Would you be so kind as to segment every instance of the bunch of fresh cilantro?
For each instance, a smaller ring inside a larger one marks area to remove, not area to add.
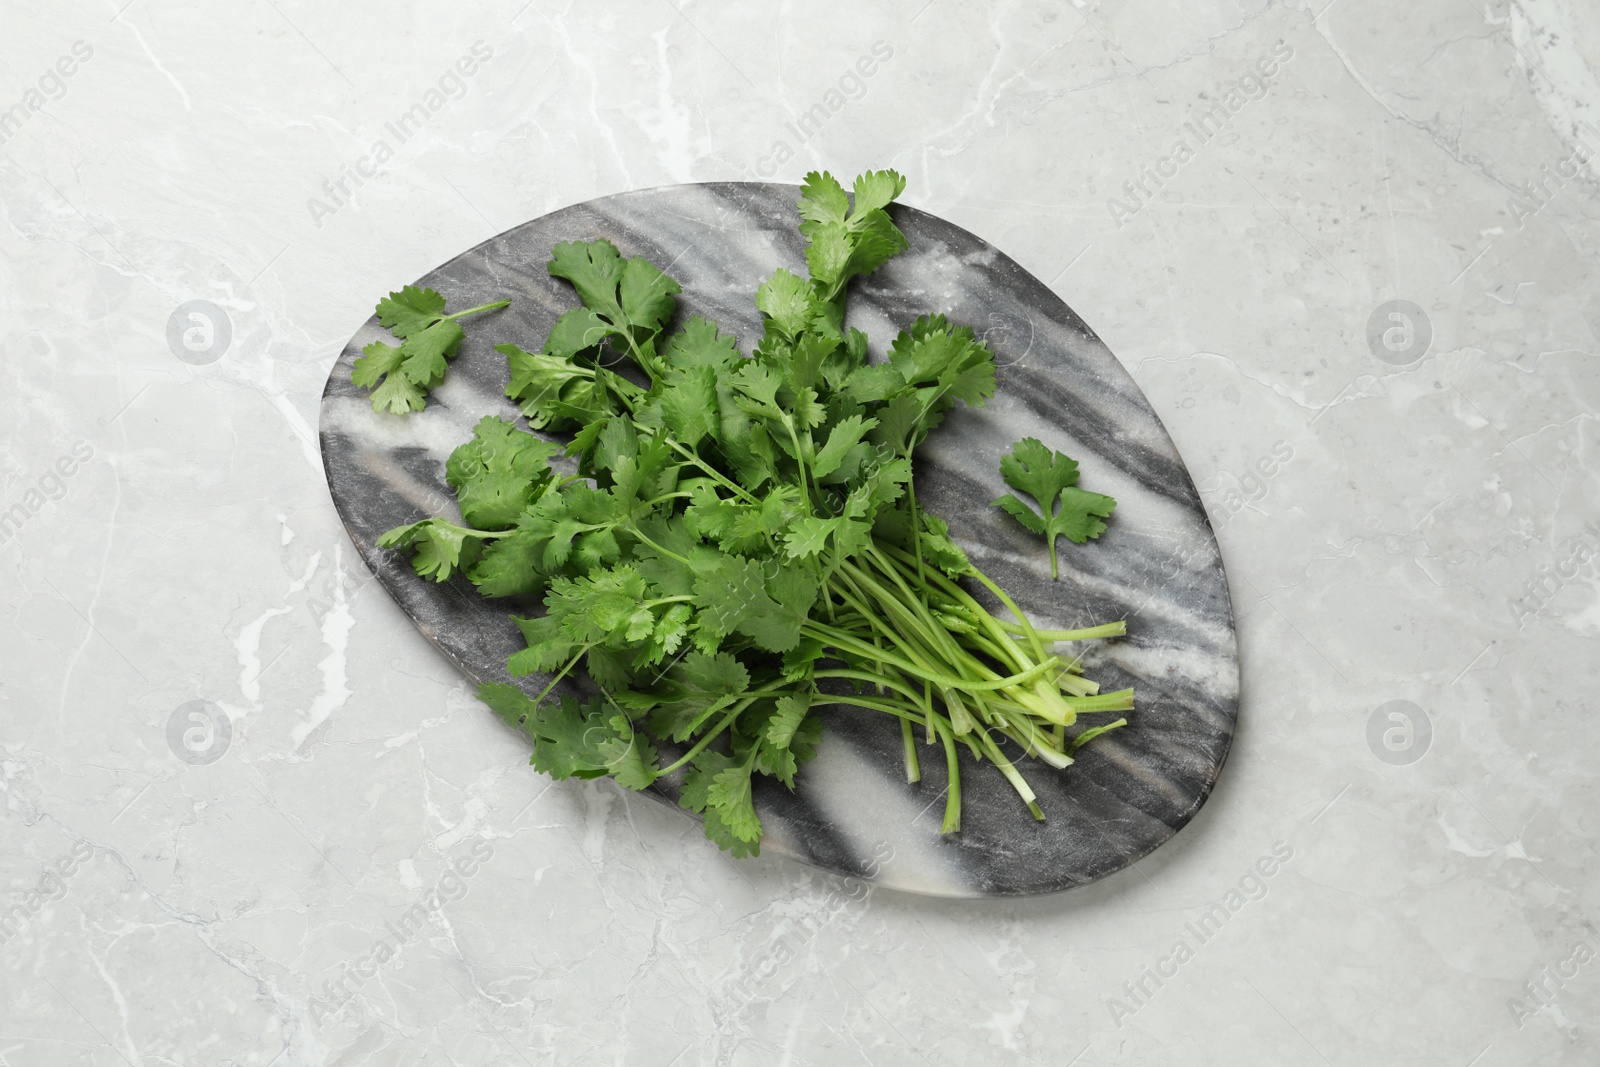
[[[487,597],[542,597],[544,612],[516,619],[528,647],[509,658],[509,673],[549,679],[534,698],[508,683],[481,686],[480,697],[533,742],[533,766],[557,778],[610,776],[632,790],[681,773],[680,803],[704,816],[706,835],[738,856],[758,852],[762,829],[751,795],[754,775],[769,775],[793,789],[797,769],[817,751],[826,706],[847,704],[899,719],[909,782],[920,780],[916,734],[943,748],[949,776],[943,832],[960,829],[959,748],[996,764],[1038,819],[1044,816],[1002,743],[1062,769],[1082,743],[1126,720],[1078,729],[1078,715],[1131,709],[1132,690],[1104,694],[1056,644],[1124,633],[1122,622],[1075,631],[1040,630],[962,551],[941,519],[917,505],[911,456],[955,404],[982,405],[995,391],[994,355],[968,328],[926,315],[896,337],[884,361],[869,360],[867,336],[845,325],[846,287],[907,247],[886,209],[905,188],[902,176],[885,170],[857,177],[851,195],[827,173],[808,175],[799,205],[809,279],[780,269],[755,292],[765,331],[750,356],[700,316],[669,333],[680,285],[642,258],[624,259],[608,240],[557,245],[548,270],[571,284],[582,303],[562,316],[537,352],[506,344],[511,396],[535,430],[572,435],[562,446],[489,415],[451,456],[445,474],[460,503],[462,523],[434,517],[389,531],[377,543],[412,550],[416,572],[443,582],[459,570]],[[419,408],[461,336],[437,294],[405,289],[379,315],[407,345],[372,347],[360,376],[388,370],[374,407]],[[1012,495],[997,502],[1030,529],[1048,536],[1054,574],[1058,533],[1080,542],[1100,533],[1115,501],[1075,488],[1076,464],[1030,437],[1001,463],[1007,483],[1037,500],[1042,516]],[[589,697],[551,696],[561,681],[583,677]],[[995,616],[974,595],[981,587],[1012,616]]]

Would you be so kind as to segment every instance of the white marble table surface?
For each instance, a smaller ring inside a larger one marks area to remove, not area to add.
[[[1316,0],[1310,9],[1247,0],[844,4],[482,2],[6,3],[0,9],[0,441],[0,1065],[840,1064],[1523,1065],[1600,1063],[1600,794],[1596,779],[1600,542],[1596,449],[1600,330],[1600,12],[1585,0]],[[1217,793],[1189,828],[1144,861],[1092,887],[1047,899],[948,902],[873,891],[776,857],[730,862],[683,815],[605,784],[550,783],[361,568],[327,497],[316,445],[317,402],[328,366],[378,296],[492,234],[554,208],[627,188],[881,167],[909,175],[908,200],[989,238],[1061,293],[1125,362],[1169,427],[1211,509],[1231,577],[1245,674],[1240,730]],[[191,708],[214,708],[227,730],[182,738]]]

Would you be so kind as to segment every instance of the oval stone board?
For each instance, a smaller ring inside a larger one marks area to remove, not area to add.
[[[916,457],[919,503],[946,519],[962,547],[1044,628],[1073,628],[1126,618],[1128,636],[1085,645],[1086,674],[1107,689],[1136,688],[1129,724],[1085,746],[1072,767],[1059,772],[1036,760],[1017,761],[1048,819],[1037,823],[997,770],[962,751],[963,830],[941,837],[945,772],[942,748],[923,747],[921,783],[905,782],[898,723],[868,711],[827,706],[820,755],[801,770],[794,794],[758,775],[757,807],[765,828],[763,849],[898,890],[945,896],[996,896],[1046,893],[1083,885],[1141,859],[1184,826],[1209,796],[1228,752],[1238,711],[1238,662],[1230,599],[1218,547],[1193,482],[1157,415],[1111,352],[1070,308],[1011,259],[975,235],[925,212],[898,205],[890,209],[910,248],[851,290],[849,323],[868,332],[877,359],[898,331],[926,312],[972,326],[997,353],[998,393],[984,409],[955,409]],[[389,337],[372,318],[351,339],[331,372],[321,407],[321,445],[333,501],[361,556],[422,632],[474,681],[506,681],[505,659],[523,645],[510,616],[534,606],[483,599],[460,575],[441,585],[415,576],[405,556],[373,547],[383,531],[433,514],[459,515],[443,475],[447,457],[485,413],[525,422],[503,392],[510,372],[494,344],[510,341],[537,350],[561,313],[578,303],[572,289],[545,271],[554,244],[606,237],[626,256],[645,256],[683,284],[677,320],[701,313],[737,336],[746,354],[762,331],[753,291],[778,266],[805,273],[793,185],[718,182],[621,193],[557,211],[496,236],[417,280],[444,294],[453,310],[511,297],[512,307],[466,319],[467,341],[423,413],[376,414],[349,374],[364,344]],[[1115,496],[1119,504],[1102,538],[1081,546],[1061,541],[1061,579],[1052,582],[1045,545],[989,503],[1007,490],[997,472],[1000,455],[1028,435],[1079,460],[1083,487]],[[547,679],[533,676],[518,683],[535,694]],[[651,790],[671,804],[671,782]]]

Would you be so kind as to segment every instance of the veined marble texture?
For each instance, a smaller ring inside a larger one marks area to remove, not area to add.
[[[921,757],[928,770],[916,786],[905,784],[900,728],[884,716],[839,706],[819,707],[825,739],[793,791],[758,782],[763,848],[889,888],[943,896],[1009,895],[1058,891],[1101,878],[1141,858],[1186,824],[1209,794],[1225,759],[1238,707],[1238,662],[1225,574],[1201,500],[1159,420],[1122,366],[1061,300],[991,245],[924,212],[894,206],[909,249],[852,288],[847,323],[875,337],[875,357],[920,314],[942,314],[980,330],[995,352],[997,397],[980,409],[955,411],[917,453],[919,499],[1042,629],[1072,629],[1125,618],[1128,636],[1073,647],[1103,691],[1136,689],[1128,726],[1086,746],[1065,772],[1012,753],[1047,817],[1039,824],[994,766],[961,759],[962,831],[939,834],[947,776],[937,745]],[[682,286],[677,321],[702,314],[750,347],[762,331],[753,289],[780,267],[805,275],[795,187],[760,182],[677,186],[620,194],[568,208],[497,236],[417,280],[462,309],[510,298],[513,306],[473,325],[443,385],[420,414],[375,413],[368,392],[351,384],[352,366],[366,345],[387,335],[374,317],[357,332],[330,373],[321,420],[322,450],[333,498],[362,557],[424,633],[477,682],[506,681],[505,658],[524,644],[511,616],[530,614],[532,606],[483,599],[463,576],[443,584],[413,574],[408,555],[374,547],[385,530],[436,514],[454,497],[443,475],[449,455],[485,414],[525,423],[505,392],[510,369],[494,345],[508,341],[537,351],[561,314],[577,302],[571,286],[544,271],[556,243],[608,238],[627,256],[666,265]],[[1087,546],[1060,545],[1066,572],[1052,582],[1044,543],[990,505],[1007,488],[997,471],[1000,457],[1025,436],[1080,459],[1086,484],[1117,497],[1112,530]],[[533,697],[545,690],[549,674],[518,682]],[[675,803],[676,789],[661,781],[650,792]],[[566,682],[557,692],[586,693]]]
[[[769,5],[618,3],[169,5],[121,0],[100,7],[7,4],[0,16],[0,364],[6,383],[0,466],[0,1065],[122,1065],[777,1064],[1586,1065],[1600,1060],[1600,900],[1595,695],[1600,689],[1599,297],[1600,11],[1577,0],[1178,4],[1175,0]],[[324,382],[379,295],[526,221],[613,194],[705,182],[797,182],[813,167],[844,175],[891,165],[910,178],[905,202],[996,247],[1068,304],[1129,374],[1187,465],[1226,567],[1241,666],[1237,728],[1217,786],[1186,828],[1137,862],[1067,893],[948,900],[885,889],[777,855],[732,862],[679,810],[602,784],[550,783],[365,568],[330,498],[318,437]]]

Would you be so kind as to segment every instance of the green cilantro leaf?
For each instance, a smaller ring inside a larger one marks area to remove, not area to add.
[[[418,575],[443,582],[458,570],[470,567],[477,557],[482,542],[475,531],[461,527],[446,520],[433,518],[391,529],[379,537],[375,543],[380,548],[414,549],[412,560],[414,569]]]
[[[363,348],[363,356],[353,362],[351,383],[371,390],[373,410],[403,414],[426,407],[425,393],[443,382],[449,359],[455,358],[465,334],[457,319],[481,312],[510,305],[507,299],[447,315],[445,298],[434,289],[406,286],[378,302],[375,313],[379,323],[403,341],[398,347],[375,341]]]
[[[615,407],[610,392],[594,370],[548,353],[530,353],[513,344],[496,345],[496,350],[507,356],[511,377],[505,391],[508,398],[518,402],[524,415],[535,429],[559,430],[615,414]]]
[[[877,425],[876,419],[852,415],[836,424],[830,432],[827,442],[818,452],[811,466],[812,474],[819,478],[825,477],[838,469],[848,451],[860,442],[865,433]]]
[[[994,355],[968,328],[931,314],[914,320],[873,363],[865,333],[845,325],[848,283],[907,248],[888,211],[906,186],[895,171],[867,171],[847,187],[824,172],[807,175],[798,206],[809,278],[779,269],[754,294],[763,329],[749,357],[711,321],[695,315],[669,333],[680,286],[645,259],[624,257],[608,240],[562,243],[553,250],[548,271],[572,285],[581,303],[558,317],[538,352],[503,343],[513,399],[535,431],[568,431],[576,474],[559,478],[551,468],[558,447],[500,417],[483,418],[445,467],[464,522],[429,519],[390,531],[379,543],[411,550],[417,573],[443,581],[461,570],[485,597],[541,596],[542,610],[512,617],[526,645],[506,661],[513,678],[538,676],[544,700],[507,684],[482,687],[482,699],[533,742],[532,764],[556,777],[611,777],[633,790],[682,772],[679,803],[702,816],[706,836],[736,857],[758,854],[763,829],[755,801],[765,777],[793,790],[801,767],[817,753],[825,717],[810,710],[837,700],[894,716],[904,734],[908,781],[918,781],[917,735],[955,740],[980,761],[994,762],[1036,817],[1044,817],[1025,781],[996,746],[1002,739],[1064,768],[1076,747],[1110,726],[1066,735],[1080,712],[1130,709],[1132,690],[1102,695],[1078,662],[1050,656],[1042,642],[1118,635],[1123,625],[1036,633],[1008,597],[972,564],[942,519],[917,503],[912,457],[955,404],[982,406],[995,392]],[[372,345],[355,372],[381,410],[418,410],[462,343],[460,329],[437,292],[407,287],[379,304],[379,320],[401,343]],[[1029,438],[1001,464],[1009,486],[1039,502],[1037,511],[1013,495],[996,503],[1050,539],[1053,572],[1058,534],[1080,541],[1100,533],[1114,501],[1076,488],[1076,465]],[[969,583],[986,586],[1018,620],[987,618]],[[996,679],[995,670],[1026,674],[1031,683],[979,689],[959,680]],[[960,829],[960,790],[947,790],[944,831]],[[682,757],[663,767],[656,745],[685,746]],[[574,683],[602,694],[580,701],[559,688]]]
[[[435,290],[408,285],[377,302],[376,315],[381,325],[390,329],[398,338],[406,338],[427,328],[443,318],[446,307],[446,299]]]
[[[446,480],[456,492],[465,522],[482,530],[503,530],[515,525],[519,516],[535,500],[551,479],[549,460],[559,452],[558,446],[516,428],[510,421],[494,416],[485,416],[474,426],[474,439],[454,449],[446,465]]]
[[[1036,512],[1014,494],[1007,494],[993,502],[1031,531],[1045,536],[1049,548],[1052,578],[1058,578],[1056,540],[1059,534],[1078,544],[1097,537],[1107,528],[1103,520],[1111,515],[1117,503],[1112,497],[1075,488],[1078,476],[1078,463],[1059,452],[1053,452],[1037,439],[1029,437],[1016,443],[1011,453],[1001,458],[1000,471],[1008,486],[1033,497],[1040,510]]]
[[[713,813],[732,839],[747,844],[759,842],[763,828],[754,808],[750,766],[736,766],[725,769],[717,774],[707,790],[708,813]]]

